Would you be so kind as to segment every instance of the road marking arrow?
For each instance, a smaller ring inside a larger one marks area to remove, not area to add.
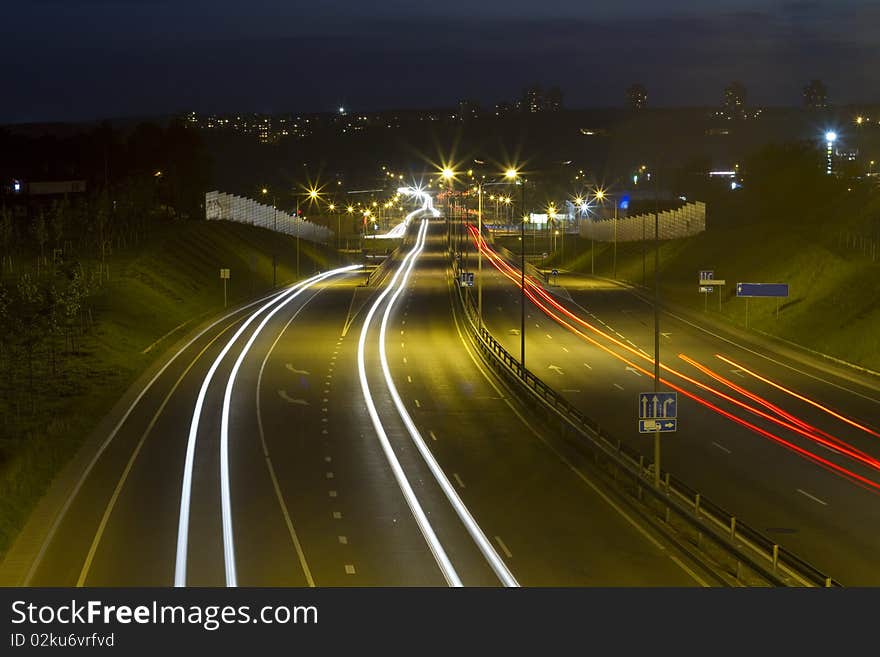
[[[629,366],[625,367],[626,371],[629,371],[638,376],[641,376],[641,373],[633,367]]]
[[[556,365],[551,365],[547,368],[554,371],[561,375],[564,374],[562,368]]]
[[[665,338],[670,339],[671,333],[665,332],[661,332],[661,336],[662,336]]]
[[[736,369],[731,369],[730,372],[742,378],[746,377],[745,376],[742,372],[742,370]]]
[[[296,368],[291,364],[287,362],[286,368],[293,373],[299,375],[310,375],[310,371],[302,370]]]
[[[291,398],[285,390],[279,390],[278,393],[281,398],[289,403],[294,404],[308,406],[309,402],[305,400],[297,398]]]

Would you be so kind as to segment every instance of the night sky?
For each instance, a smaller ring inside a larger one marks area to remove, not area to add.
[[[468,96],[490,106],[500,99],[514,100],[527,84],[560,85],[568,107],[622,106],[625,88],[632,82],[644,83],[653,106],[717,105],[725,85],[738,78],[747,86],[750,103],[758,105],[797,105],[802,87],[813,77],[825,81],[833,103],[880,102],[880,2],[864,0],[785,2],[762,0],[681,0],[660,3],[653,0],[617,0],[600,4],[581,0],[445,0],[428,4],[417,0],[291,0],[287,2],[212,0],[5,0],[0,25],[0,51],[5,79],[0,114],[1,123],[154,115],[185,111],[327,111],[341,104],[352,109],[449,106]]]

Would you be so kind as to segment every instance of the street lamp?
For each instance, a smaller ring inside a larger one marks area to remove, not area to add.
[[[483,192],[483,187],[487,186],[502,185],[510,184],[515,178],[516,174],[514,169],[508,169],[508,172],[514,171],[512,176],[506,172],[502,181],[485,181],[482,177],[477,183],[476,188],[478,199],[478,262],[477,285],[478,307],[478,323],[480,328],[482,328],[482,250],[480,246],[482,238]],[[492,195],[488,198],[496,202],[496,222],[497,220],[497,202],[502,199],[501,195]],[[509,203],[509,197],[507,199]]]
[[[613,259],[612,278],[616,280],[617,264],[617,224],[618,220],[617,207],[617,200],[614,203],[613,228]],[[598,188],[593,196],[602,204],[607,197],[610,201],[612,197],[604,189]]]
[[[517,169],[512,167],[506,170],[504,178],[512,183],[521,185],[521,202],[523,214],[522,218],[520,222],[521,226],[520,236],[521,248],[521,342],[521,376],[525,379],[525,250],[525,225],[528,220],[525,208],[525,180],[521,178]]]

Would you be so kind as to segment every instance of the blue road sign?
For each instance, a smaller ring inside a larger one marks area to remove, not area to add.
[[[643,392],[639,394],[639,419],[673,419],[677,417],[677,392]]]
[[[552,270],[551,274],[554,276],[558,276],[558,269],[552,269]]]
[[[759,283],[737,283],[736,290],[737,297],[789,297],[789,284]]]
[[[674,418],[670,419],[639,419],[639,433],[655,433],[659,431],[661,433],[677,431],[677,419]]]

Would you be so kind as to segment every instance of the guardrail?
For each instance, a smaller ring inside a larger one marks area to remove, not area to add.
[[[653,466],[646,463],[643,455],[604,432],[600,425],[576,408],[506,351],[484,326],[478,326],[477,311],[471,296],[462,294],[461,286],[455,285],[460,306],[464,311],[470,336],[486,363],[509,383],[513,389],[526,392],[525,401],[545,410],[549,418],[561,420],[562,432],[580,437],[579,446],[588,448],[597,464],[625,491],[650,509],[653,514],[686,538],[705,554],[710,555],[737,580],[749,583],[748,568],[760,579],[775,585],[837,587],[840,583],[814,566],[750,526],[667,471],[661,471],[661,487],[656,489],[653,483]]]

